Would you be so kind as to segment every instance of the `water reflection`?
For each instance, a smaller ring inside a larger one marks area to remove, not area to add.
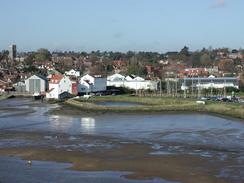
[[[64,116],[53,115],[49,117],[50,128],[53,130],[61,132],[71,132],[71,133],[76,129],[80,129],[80,123],[78,119],[76,118],[72,118]]]
[[[96,126],[95,119],[91,117],[84,117],[80,119],[81,123],[82,131],[83,131],[90,134],[94,132]]]
[[[49,128],[50,128],[55,131],[61,132],[72,133],[79,133],[79,132],[87,134],[93,134],[95,130],[96,126],[96,122],[95,118],[89,117],[76,118],[72,117],[64,116],[53,115],[49,117]]]

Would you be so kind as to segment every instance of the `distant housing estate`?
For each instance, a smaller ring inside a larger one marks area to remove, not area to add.
[[[61,98],[69,95],[83,95],[89,93],[111,93],[122,87],[134,90],[144,90],[138,93],[144,93],[154,91],[165,91],[169,89],[180,92],[181,88],[187,88],[187,90],[197,88],[211,88],[222,89],[227,87],[238,88],[243,91],[244,85],[244,76],[243,72],[244,64],[244,50],[230,50],[225,48],[213,50],[204,49],[200,51],[191,52],[185,47],[181,52],[169,52],[164,54],[153,52],[130,52],[126,53],[114,52],[102,52],[98,51],[89,53],[83,52],[50,52],[46,49],[40,49],[35,52],[22,52],[17,53],[17,46],[13,44],[9,46],[8,50],[3,50],[0,54],[0,92],[15,90],[18,92],[37,93],[46,93],[47,98]]]

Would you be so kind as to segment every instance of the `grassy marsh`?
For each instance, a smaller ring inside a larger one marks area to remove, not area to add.
[[[70,99],[64,102],[66,104],[81,109],[82,111],[95,112],[124,112],[129,113],[138,112],[138,113],[142,112],[146,112],[150,113],[155,112],[180,111],[184,112],[188,111],[193,112],[203,112],[210,113],[244,119],[244,105],[235,103],[231,103],[217,102],[207,101],[205,105],[199,104],[196,103],[196,100],[187,98],[188,99],[178,98],[152,97],[143,97],[121,96],[103,96],[99,97],[95,97],[88,100],[82,99]],[[143,105],[135,106],[107,106],[97,105],[96,102],[125,102],[138,103]]]

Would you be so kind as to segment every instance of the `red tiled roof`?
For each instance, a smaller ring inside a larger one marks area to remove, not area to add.
[[[50,82],[48,83],[54,84],[58,84],[61,80],[63,77],[63,75],[57,74],[53,75],[52,75],[50,79]]]

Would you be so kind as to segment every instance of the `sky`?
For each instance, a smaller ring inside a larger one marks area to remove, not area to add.
[[[160,52],[173,51],[178,51],[186,45],[192,50],[194,50],[211,47],[214,48],[226,47],[233,48],[244,48],[244,25],[243,21],[244,15],[244,0],[0,0],[0,15],[1,19],[0,34],[0,50],[7,49],[10,44],[17,44],[18,51],[34,51],[39,48],[47,48],[52,51],[56,50],[65,51],[90,51],[94,50],[109,51],[121,51],[125,52],[129,50],[136,51],[156,51]]]

